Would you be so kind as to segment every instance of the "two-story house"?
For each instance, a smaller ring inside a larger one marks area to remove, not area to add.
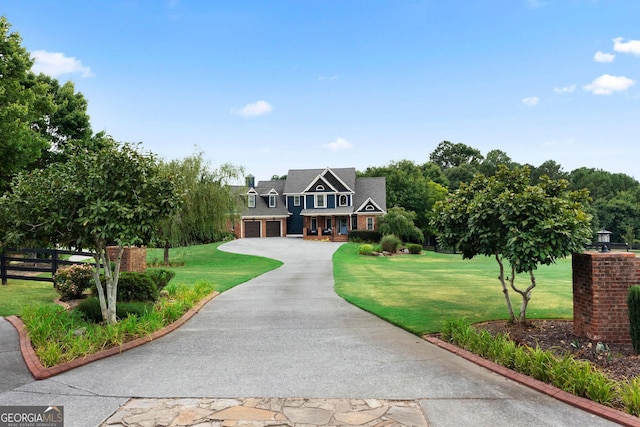
[[[234,227],[234,232],[237,238],[298,236],[313,240],[347,241],[350,230],[378,230],[378,219],[386,213],[386,182],[384,177],[376,178],[357,178],[355,168],[327,168],[325,169],[295,169],[289,170],[285,180],[261,181],[256,184],[252,176],[247,177],[246,194],[246,205],[241,215],[241,219]]]

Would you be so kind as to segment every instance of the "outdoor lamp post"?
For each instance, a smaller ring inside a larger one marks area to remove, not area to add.
[[[606,230],[604,228],[597,232],[598,236],[598,242],[602,245],[601,248],[601,252],[608,252],[610,251],[607,245],[610,241],[611,232]]]

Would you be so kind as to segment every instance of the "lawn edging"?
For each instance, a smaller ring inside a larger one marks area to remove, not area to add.
[[[577,396],[546,383],[495,363],[445,341],[433,336],[422,336],[424,340],[478,365],[514,381],[568,404],[621,425],[631,427],[640,427],[640,419],[629,414],[598,403],[582,397]]]
[[[33,348],[25,326],[21,319],[16,316],[9,316],[5,318],[8,322],[12,324],[19,334],[20,346],[21,353],[26,365],[33,377],[37,380],[42,380],[90,363],[102,359],[109,357],[140,346],[166,335],[180,327],[189,320],[197,313],[210,301],[221,293],[214,291],[205,297],[174,322],[144,337],[137,338],[131,341],[126,342],[119,346],[113,347],[64,363],[47,368],[42,365]]]

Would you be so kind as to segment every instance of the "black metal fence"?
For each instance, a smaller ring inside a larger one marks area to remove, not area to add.
[[[82,261],[69,261],[69,256],[74,256],[92,257],[91,263],[95,264],[92,253],[81,251],[71,251],[52,249],[26,249],[6,248],[0,255],[0,275],[2,285],[6,285],[8,279],[14,279],[38,281],[46,281],[53,282],[53,276],[60,266],[65,266],[82,263]],[[48,273],[45,277],[40,273]]]

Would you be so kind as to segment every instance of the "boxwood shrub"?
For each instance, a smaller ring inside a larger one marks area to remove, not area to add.
[[[123,302],[116,305],[116,316],[120,319],[124,319],[130,314],[140,317],[146,312],[150,312],[153,308],[153,304],[148,302]],[[95,323],[99,323],[103,321],[99,301],[97,297],[92,297],[84,300],[74,309],[79,312],[87,320]]]

